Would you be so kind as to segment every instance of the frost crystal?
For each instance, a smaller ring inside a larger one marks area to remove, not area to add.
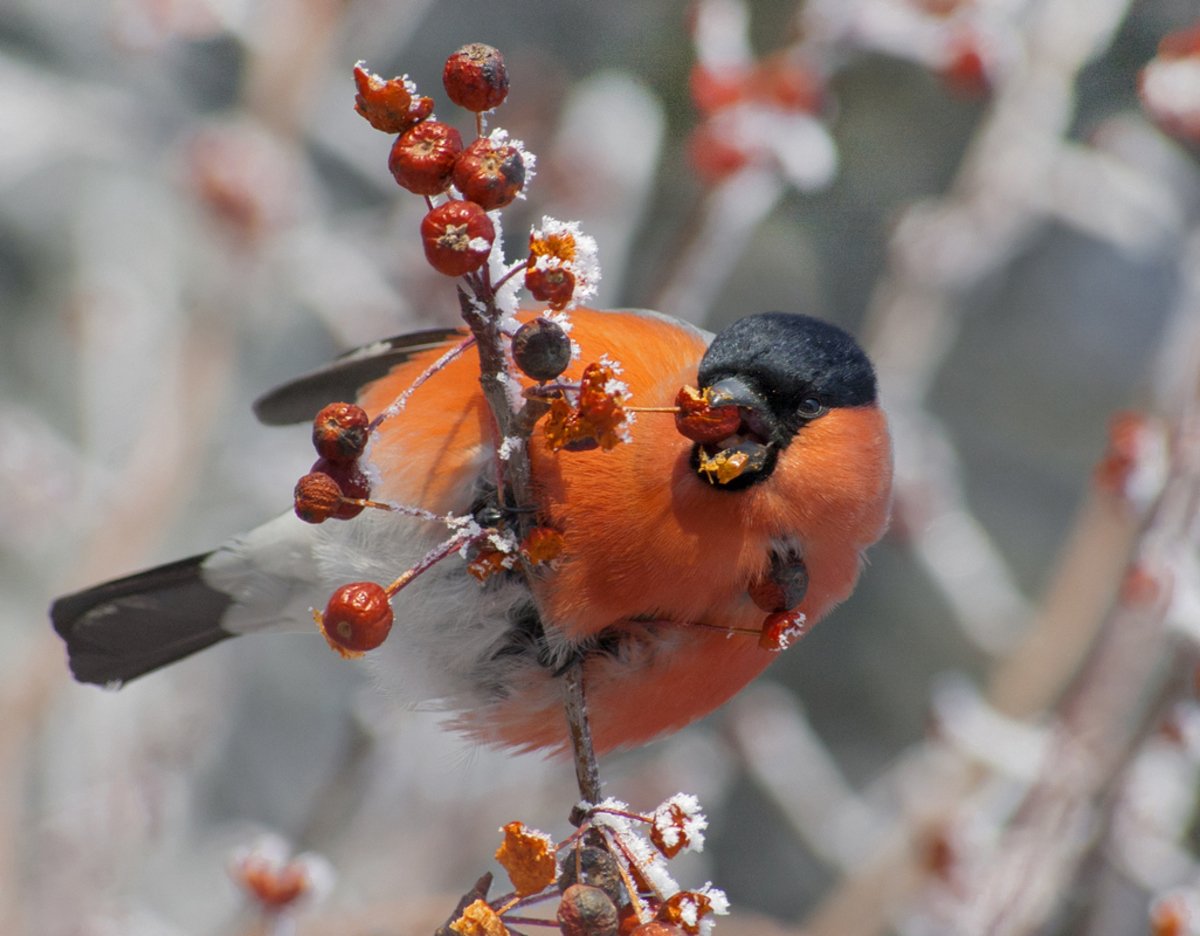
[[[536,174],[537,155],[525,149],[524,141],[510,137],[507,130],[497,127],[492,130],[488,137],[489,141],[496,147],[509,146],[516,150],[520,155],[524,168],[525,173],[523,186],[517,194],[517,199],[525,199],[529,186]]]
[[[595,297],[601,274],[598,259],[598,245],[593,237],[581,233],[580,223],[576,221],[565,222],[544,215],[541,228],[531,230],[531,269],[553,269],[560,268],[571,272],[575,280],[575,289],[567,309],[586,302]]]
[[[671,797],[657,808],[652,816],[652,839],[669,858],[682,851],[702,851],[704,843],[704,831],[707,827],[707,820],[701,811],[699,801],[694,795],[679,793]]]
[[[508,461],[515,454],[520,451],[525,441],[519,437],[511,436],[506,436],[497,450],[497,454],[500,459],[504,461]]]

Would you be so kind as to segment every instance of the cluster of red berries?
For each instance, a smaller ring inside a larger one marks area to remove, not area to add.
[[[359,463],[370,435],[370,421],[365,411],[354,403],[330,403],[318,413],[313,423],[312,440],[319,457],[309,472],[299,480],[294,491],[294,511],[301,520],[316,524],[331,519],[348,520],[360,514],[370,493],[370,484]],[[323,614],[316,615],[318,624],[330,645],[344,656],[356,656],[381,644],[390,630],[393,620],[388,590],[373,582],[358,582],[343,586],[334,592]]]
[[[314,420],[312,435],[313,443],[319,457],[310,470],[296,485],[294,492],[294,508],[298,517],[308,523],[321,523],[329,519],[346,520],[358,515],[363,509],[363,504],[353,502],[369,498],[370,484],[359,464],[359,459],[366,447],[370,425],[368,416],[359,406],[349,403],[331,403],[320,411]]]
[[[440,205],[431,207],[421,224],[421,237],[427,259],[434,268],[447,275],[459,276],[475,272],[486,262],[495,238],[495,227],[486,213],[509,205],[523,189],[527,177],[523,152],[501,135],[481,136],[465,147],[460,131],[446,123],[431,119],[432,99],[415,97],[412,85],[403,78],[384,81],[366,71],[361,63],[354,69],[358,92],[356,109],[378,129],[399,134],[390,151],[389,167],[397,183],[413,193],[429,198],[447,193],[452,185],[458,192]],[[509,85],[507,70],[499,50],[479,42],[463,46],[446,60],[442,83],[451,102],[477,114],[476,129],[482,131],[481,114],[500,105],[506,98]],[[380,117],[400,110],[404,119],[392,120]]]

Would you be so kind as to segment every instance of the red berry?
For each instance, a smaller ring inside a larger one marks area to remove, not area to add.
[[[450,99],[457,105],[477,113],[492,109],[500,105],[506,98],[509,86],[508,74],[502,55],[494,47],[481,43],[473,43],[464,46],[450,56],[446,61],[443,73],[443,84]]]
[[[488,138],[481,137],[469,145],[458,159],[453,169],[454,184],[467,200],[474,202],[489,211],[506,206],[514,200],[523,187],[525,180],[525,167],[523,158],[518,148],[507,144],[498,145]]]
[[[494,227],[483,208],[473,202],[458,200],[451,200],[431,210],[422,221],[420,231],[427,260],[439,272],[452,276],[463,275],[478,269],[486,261],[495,237]]]
[[[294,490],[294,509],[297,516],[304,522],[318,524],[336,515],[342,504],[342,489],[335,479],[323,472],[312,472],[299,479]]]
[[[535,299],[545,302],[553,309],[563,309],[570,301],[574,293],[576,282],[574,274],[568,269],[561,267],[528,267],[525,274],[525,285]]]
[[[712,407],[705,392],[685,385],[677,394],[675,404],[679,409],[675,416],[676,429],[686,438],[702,443],[716,443],[737,432],[741,423],[741,414],[736,406]]]
[[[786,649],[807,635],[812,625],[803,613],[795,610],[770,613],[764,620],[759,640],[759,647],[770,652],[780,652]]]
[[[323,473],[330,477],[339,485],[343,498],[358,499],[368,499],[371,493],[369,480],[356,462],[335,462],[320,457],[309,470],[314,473]],[[348,503],[344,500],[333,515],[334,519],[347,520],[357,516],[364,508],[360,505]]]
[[[373,649],[381,645],[388,635],[393,623],[393,614],[386,589],[373,582],[357,582],[340,587],[331,596],[321,619],[321,628],[333,648],[355,655]]]
[[[431,196],[443,192],[449,185],[463,147],[461,135],[455,128],[438,121],[425,121],[407,131],[394,142],[389,157],[389,168],[398,184],[416,194]]]
[[[334,462],[353,462],[364,452],[368,436],[369,418],[363,409],[355,404],[339,402],[326,405],[314,419],[312,434],[314,447],[320,456]]]

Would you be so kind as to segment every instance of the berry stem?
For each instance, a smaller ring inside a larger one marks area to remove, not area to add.
[[[440,371],[456,358],[475,344],[475,337],[465,339],[461,344],[450,349],[441,356],[414,380],[412,384],[402,393],[384,410],[373,419],[368,428],[368,432],[372,432],[385,420],[396,415],[404,409],[409,399],[416,390],[434,375]]]
[[[479,538],[480,534],[476,532],[464,530],[458,532],[442,543],[432,549],[416,564],[401,575],[384,589],[390,599],[420,575],[438,562],[456,552],[466,543]]]
[[[493,288],[497,290],[501,288],[505,283],[518,273],[526,269],[528,265],[526,259],[518,262],[508,269],[500,279],[495,283]]]
[[[564,700],[579,790],[583,800],[590,804],[601,802],[600,776],[592,739],[586,705],[582,662],[576,661],[567,670],[563,677]]]

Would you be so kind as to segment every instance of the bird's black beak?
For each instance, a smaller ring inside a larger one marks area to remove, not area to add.
[[[711,409],[737,408],[740,418],[737,429],[725,438],[713,443],[698,443],[693,447],[692,465],[699,475],[714,486],[727,490],[739,490],[766,479],[774,469],[778,450],[774,437],[776,433],[776,421],[766,400],[752,387],[739,377],[731,376],[716,381],[705,389]]]

